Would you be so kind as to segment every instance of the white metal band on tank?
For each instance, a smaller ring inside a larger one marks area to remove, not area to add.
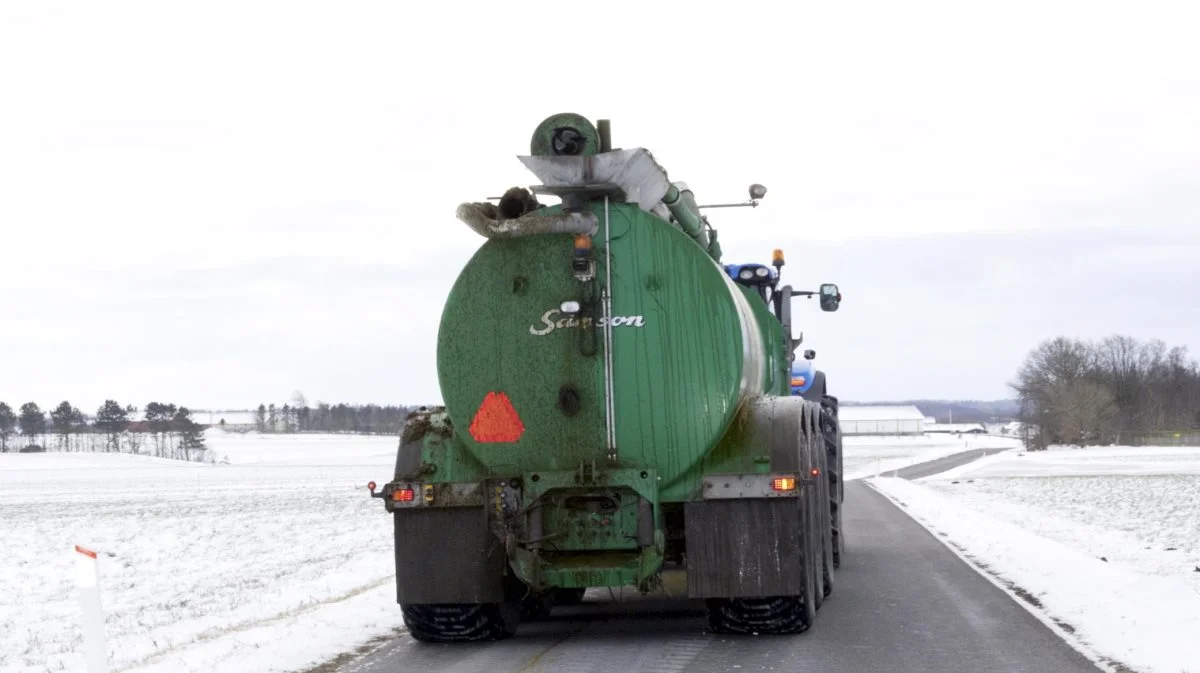
[[[738,313],[743,345],[743,367],[738,405],[748,396],[760,394],[768,371],[775,364],[771,361],[774,353],[766,353],[757,320],[753,311],[740,289],[722,269],[720,274],[728,288]]]

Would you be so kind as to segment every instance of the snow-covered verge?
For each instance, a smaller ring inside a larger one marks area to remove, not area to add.
[[[918,482],[882,477],[868,481],[1049,623],[1082,651],[1115,670],[1149,673],[1200,673],[1200,534],[1200,449],[1106,447],[1029,453],[1008,451]]]
[[[1200,475],[1200,447],[1075,447],[1051,446],[1048,450],[1029,452],[1023,451],[995,454],[939,474],[928,479],[941,481],[962,478],[991,477],[1090,476],[1123,475]]]
[[[1020,440],[982,435],[970,435],[927,434],[916,436],[848,435],[843,437],[844,480],[851,480],[874,476],[920,463],[975,449],[994,448],[1016,448],[1021,446]]]
[[[0,541],[0,670],[10,673],[85,670],[80,652],[80,614],[70,550],[76,543],[97,550],[112,671],[288,671],[313,666],[404,626],[394,601],[390,519],[364,489],[367,480],[386,481],[392,471],[396,437],[239,435],[210,431],[205,440],[231,464],[204,465],[122,454],[0,454]]]

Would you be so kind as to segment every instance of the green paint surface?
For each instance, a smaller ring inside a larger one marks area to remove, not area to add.
[[[580,283],[573,272],[574,236],[548,235],[486,241],[465,267],[453,286],[443,314],[438,337],[438,368],[443,397],[462,450],[491,475],[577,469],[581,462],[598,461],[600,467],[653,467],[665,489],[693,471],[722,438],[746,396],[786,389],[777,337],[766,332],[777,323],[757,297],[743,295],[707,253],[673,225],[630,204],[612,203],[609,208],[612,236],[613,359],[618,465],[605,464],[606,446],[603,329],[598,325],[605,272],[603,201],[588,204],[602,221],[594,240],[595,279]],[[468,431],[485,397],[493,391],[508,396],[525,429],[516,442],[478,442]],[[584,310],[575,319],[558,311],[564,301],[580,302]],[[563,396],[579,399],[573,416]]]

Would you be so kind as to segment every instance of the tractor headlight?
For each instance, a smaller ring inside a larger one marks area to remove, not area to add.
[[[739,278],[745,280],[749,280],[753,278],[754,274],[753,270],[746,268],[748,269],[742,269],[739,273]]]
[[[766,278],[769,274],[769,270],[765,267],[760,267],[755,270],[755,275],[761,278]]]

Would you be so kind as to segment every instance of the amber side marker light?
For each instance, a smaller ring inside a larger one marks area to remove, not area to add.
[[[772,484],[773,490],[780,491],[788,491],[796,489],[796,479],[792,477],[779,477],[773,479]]]

